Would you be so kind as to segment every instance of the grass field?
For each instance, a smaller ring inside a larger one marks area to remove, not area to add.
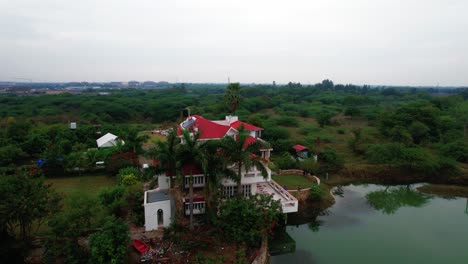
[[[298,186],[299,186],[304,189],[305,188],[309,188],[316,183],[312,181],[301,175],[283,174],[285,175],[276,175],[272,176],[273,180],[275,181],[282,186],[286,186],[288,190],[294,190],[298,188]]]
[[[65,194],[63,195],[68,195],[78,193],[82,193],[90,195],[88,196],[96,197],[103,188],[112,186],[116,184],[115,178],[103,175],[86,175],[82,176],[76,176],[57,178],[52,178],[46,179],[46,183],[52,183],[53,187],[59,192]]]

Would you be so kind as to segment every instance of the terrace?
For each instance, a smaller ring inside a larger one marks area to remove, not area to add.
[[[281,202],[283,213],[290,213],[298,211],[298,201],[295,197],[285,190],[278,184],[272,180],[270,181],[260,182],[256,184],[256,193],[261,194],[273,196],[273,199],[278,200]]]

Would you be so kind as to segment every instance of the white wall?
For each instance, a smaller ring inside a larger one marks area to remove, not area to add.
[[[173,214],[172,210],[174,209],[172,205],[171,200],[167,200],[153,203],[147,203],[147,193],[156,191],[154,190],[145,192],[144,206],[145,216],[145,231],[156,230],[158,229],[158,215],[157,213],[160,208],[163,212],[163,222],[162,227],[167,228],[171,223],[173,218]]]
[[[164,175],[159,175],[158,178],[158,186],[160,190],[168,190],[169,188],[170,181],[169,177],[168,177]]]

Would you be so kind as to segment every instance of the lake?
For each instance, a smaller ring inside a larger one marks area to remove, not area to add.
[[[455,263],[468,264],[468,219],[466,198],[446,198],[421,194],[415,188],[421,185],[401,186],[384,186],[370,184],[366,185],[352,185],[333,188],[336,203],[311,223],[291,226],[287,226],[286,231],[295,242],[296,246],[294,253],[272,256],[270,262],[274,264],[285,263],[317,263],[321,264],[336,263]]]

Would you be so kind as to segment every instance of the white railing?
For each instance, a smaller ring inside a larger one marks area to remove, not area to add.
[[[281,201],[283,212],[286,213],[297,212],[298,210],[298,200],[292,195],[277,183],[273,180],[269,181],[270,186],[283,197],[286,201]]]

